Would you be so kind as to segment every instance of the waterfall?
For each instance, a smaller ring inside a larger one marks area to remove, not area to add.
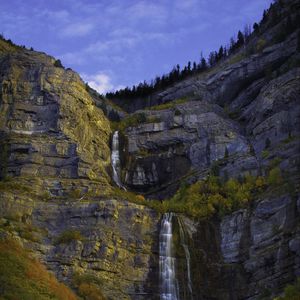
[[[184,225],[182,220],[181,217],[178,217],[179,230],[180,238],[180,243],[184,250],[186,260],[187,272],[187,283],[188,289],[190,293],[190,297],[189,299],[193,300],[193,296],[192,283],[191,277],[190,258],[190,254],[188,246],[186,240],[186,236],[184,228]]]
[[[176,280],[175,271],[175,263],[176,259],[172,255],[172,242],[173,238],[172,231],[172,221],[173,213],[164,213],[161,223],[161,227],[159,239],[159,260],[160,282],[160,298],[163,300],[178,300],[178,284]]]
[[[113,179],[117,186],[126,190],[124,186],[122,184],[120,178],[120,163],[119,144],[119,132],[117,131],[115,131],[113,135],[112,144],[112,150],[111,159],[113,171]]]

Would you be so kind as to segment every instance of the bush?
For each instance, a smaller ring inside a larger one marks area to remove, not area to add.
[[[148,108],[148,110],[156,110],[154,111],[169,109],[176,107],[176,105],[186,103],[188,100],[188,98],[186,97],[182,98],[180,98],[169,102],[158,105],[153,106]]]
[[[54,66],[60,68],[64,68],[60,60],[58,58],[56,61],[55,59]]]
[[[83,237],[80,232],[81,231],[75,230],[67,230],[63,232],[55,239],[54,245],[63,244],[68,244],[75,240],[81,241],[82,239],[83,241]]]
[[[299,300],[300,298],[300,278],[298,278],[294,285],[288,285],[284,290],[284,296],[275,298],[274,300]]]
[[[269,185],[274,186],[276,186],[282,183],[283,181],[282,174],[281,176],[281,171],[279,167],[274,167],[276,168],[271,169],[268,176],[267,180]]]
[[[73,280],[73,284],[76,289],[78,290],[78,294],[84,299],[91,300],[105,300],[105,299],[99,286],[103,285],[101,279],[91,274],[86,274],[82,275],[78,274],[74,274]]]
[[[263,150],[262,153],[262,158],[265,158],[263,159],[267,158],[270,154],[271,153],[267,150]]]
[[[31,256],[28,251],[27,251],[14,241],[7,239],[0,241],[0,299],[16,299],[29,300],[33,299],[46,300],[54,299],[67,300],[74,300],[78,299],[72,291],[63,284],[58,282],[54,275],[47,270],[44,265],[43,265]]]
[[[143,123],[145,123],[147,122],[147,118],[145,114],[146,113],[135,113],[137,114],[130,115],[123,119],[119,122],[116,122],[112,123],[112,126],[114,130],[118,130],[123,131],[129,127],[133,127]]]
[[[262,52],[263,49],[267,46],[267,42],[266,40],[261,38],[261,39],[258,40],[256,46],[256,51],[258,52]]]

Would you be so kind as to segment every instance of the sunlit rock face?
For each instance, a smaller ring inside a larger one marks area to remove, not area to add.
[[[44,54],[12,47],[1,41],[0,46],[0,62],[1,74],[0,78],[1,90],[1,107],[0,128],[3,142],[7,155],[7,164],[3,175],[12,176],[54,176],[64,178],[85,178],[90,179],[101,178],[104,182],[108,179],[105,169],[110,160],[110,154],[108,142],[110,131],[109,123],[100,109],[95,106],[82,81],[76,73],[69,69],[54,67],[55,59]]]

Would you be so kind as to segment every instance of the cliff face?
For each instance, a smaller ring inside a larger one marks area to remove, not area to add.
[[[281,165],[292,172],[296,172],[296,167],[299,161],[299,96],[300,70],[294,61],[299,59],[299,53],[297,49],[297,36],[296,32],[287,38],[286,42],[266,48],[262,53],[254,55],[230,66],[217,70],[212,74],[208,74],[206,78],[193,78],[175,86],[164,93],[164,98],[175,97],[186,97],[181,100],[165,109],[165,105],[138,111],[134,114],[145,114],[146,123],[127,129],[126,134],[128,141],[128,154],[130,158],[124,167],[127,171],[124,180],[131,187],[151,191],[152,187],[164,187],[174,183],[179,179],[190,172],[198,172],[200,178],[214,163],[219,162],[221,174],[231,177],[238,177],[246,172],[259,173],[276,157],[281,159]],[[194,94],[192,98],[183,93],[185,85],[189,85]],[[272,73],[267,76],[264,71],[270,66],[274,67]]]
[[[110,160],[108,142],[110,131],[109,123],[100,110],[96,108],[81,79],[73,71],[54,66],[56,60],[43,54],[29,51],[6,45],[2,40],[0,45],[1,91],[1,115],[0,124],[3,144],[7,150],[7,158],[4,153],[2,160],[6,160],[2,172],[2,176],[26,175],[31,176],[54,176],[64,178],[74,178],[99,179],[106,183],[108,179],[105,169],[109,164]]]
[[[205,221],[179,216],[174,228],[179,281],[186,282],[186,266],[179,236],[180,221],[186,227],[191,258],[191,270],[194,299],[258,299],[271,294],[278,295],[286,284],[292,282],[300,273],[299,188],[300,138],[300,81],[299,28],[279,43],[275,43],[252,54],[242,51],[205,73],[184,80],[155,95],[143,103],[141,98],[131,104],[129,117],[122,113],[110,102],[106,106],[121,118],[120,146],[123,182],[127,188],[152,198],[164,199],[173,195],[182,182],[192,183],[207,176],[212,170],[225,180],[231,177],[239,178],[247,174],[264,175],[274,166],[280,169],[283,176],[291,182],[291,190],[269,189],[259,195],[248,207],[226,216]],[[159,299],[159,275],[158,242],[160,213],[143,205],[138,205],[124,200],[125,195],[116,194],[110,178],[110,141],[112,133],[108,119],[97,105],[105,109],[105,101],[87,87],[73,70],[60,68],[55,59],[44,54],[19,48],[0,40],[0,227],[0,237],[17,240],[32,251],[59,279],[73,288],[80,296],[85,297],[83,286],[89,284],[100,289],[108,299]],[[279,28],[273,27],[251,41],[249,45],[255,47],[260,39],[272,39]],[[186,292],[183,288],[180,298],[189,299]],[[297,1],[290,1],[291,7],[298,7]]]
[[[79,295],[84,296],[84,285],[95,281],[104,295],[111,299],[142,299],[154,297],[157,275],[150,276],[150,272],[157,272],[156,246],[158,217],[155,212],[142,206],[133,204],[112,196],[111,178],[108,174],[110,167],[110,157],[109,140],[111,132],[108,120],[94,102],[94,95],[88,93],[85,85],[77,74],[71,70],[56,66],[55,59],[44,54],[25,50],[0,40],[0,109],[1,159],[0,208],[0,238],[16,239],[27,248],[31,249],[59,279],[72,287],[78,287]],[[75,285],[76,278],[88,278],[80,284]]]

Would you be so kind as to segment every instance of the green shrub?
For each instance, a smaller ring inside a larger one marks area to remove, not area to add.
[[[112,129],[115,130],[123,131],[128,128],[136,126],[140,124],[145,123],[147,122],[147,118],[145,113],[135,113],[137,114],[133,114],[126,117],[119,122],[112,122]]]
[[[300,278],[298,278],[296,282],[292,285],[288,285],[284,290],[284,296],[280,297],[277,297],[273,300],[299,300],[300,298]]]
[[[267,181],[269,185],[274,186],[280,185],[283,181],[282,174],[281,176],[281,171],[279,167],[274,167],[276,168],[271,169],[268,175]]]
[[[263,150],[262,153],[262,158],[266,159],[270,154],[271,153],[267,150]]]
[[[256,52],[262,52],[263,50],[267,45],[267,41],[264,39],[262,38],[258,40],[256,44]]]
[[[54,66],[60,68],[64,68],[60,60],[58,58],[56,61],[55,59]]]
[[[54,243],[55,245],[62,244],[68,244],[75,240],[79,240],[79,241],[83,240],[83,236],[81,235],[80,231],[76,230],[67,230],[63,232],[55,239]]]
[[[154,111],[169,109],[176,107],[176,105],[186,103],[188,101],[188,97],[183,97],[185,98],[180,98],[169,102],[158,105],[153,106],[148,108],[148,110],[156,110]]]

